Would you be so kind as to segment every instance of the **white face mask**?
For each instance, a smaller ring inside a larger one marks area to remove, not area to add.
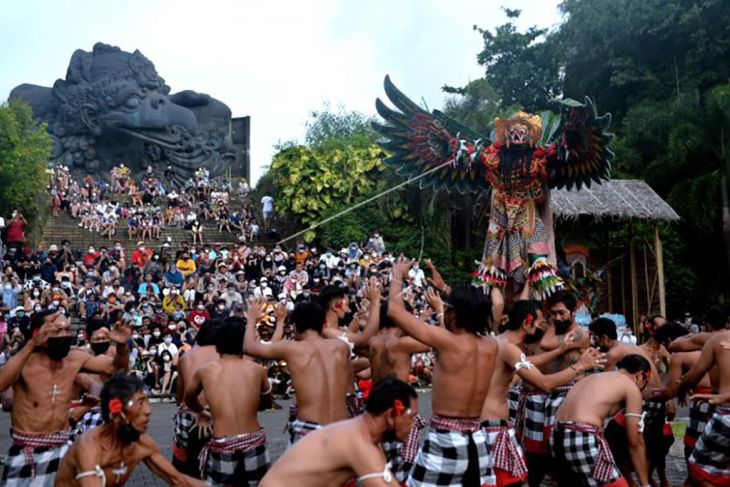
[[[163,361],[168,362],[171,360],[169,356],[167,355],[166,354],[163,358]]]
[[[156,339],[157,338],[160,336],[160,332],[159,331],[155,331],[154,333],[153,331],[153,335]]]
[[[168,345],[172,343],[172,337],[168,337],[170,336],[166,337],[165,336],[164,343]]]

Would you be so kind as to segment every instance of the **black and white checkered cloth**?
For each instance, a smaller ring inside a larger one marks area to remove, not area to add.
[[[297,418],[290,418],[287,426],[290,437],[289,445],[290,447],[309,433],[322,428],[323,426],[317,423],[301,420]]]
[[[520,399],[520,395],[523,389],[523,383],[520,381],[509,389],[507,400],[509,411],[509,420],[510,424],[515,424],[519,407]]]
[[[211,486],[226,486],[230,485],[256,487],[269,469],[269,458],[266,446],[266,432],[261,428],[258,432],[217,439],[211,439],[203,449],[200,455],[201,469],[204,473],[204,481]]]
[[[492,468],[495,472],[495,475],[501,475],[497,470],[502,470],[506,474],[516,481],[523,480],[527,477],[527,468],[521,446],[516,440],[514,428],[507,421],[498,419],[483,421],[481,425],[487,435],[487,441],[488,449],[492,462]]]
[[[667,449],[664,436],[664,425],[666,421],[666,402],[658,401],[645,400],[643,404],[643,410],[646,414],[644,421],[644,428],[643,433],[647,457],[650,469],[656,468],[661,471],[665,470]]]
[[[395,440],[393,441],[384,441],[381,443],[381,447],[384,453],[387,463],[390,467],[390,471],[394,474],[399,483],[404,482],[408,475],[411,465],[407,464],[402,457],[401,450],[403,443]]]
[[[173,440],[174,445],[182,449],[187,449],[189,445],[190,432],[195,422],[195,413],[186,407],[179,406],[173,418],[174,423]]]
[[[684,438],[685,454],[687,458],[695,446],[697,441],[703,432],[714,412],[714,406],[705,401],[691,401],[689,408],[689,421],[686,429]]]
[[[409,476],[406,481],[407,487],[466,486],[496,485],[496,478],[492,469],[485,433],[478,419],[445,418],[435,415],[431,419],[427,436],[417,455]]]
[[[593,425],[582,423],[557,421],[553,426],[549,443],[551,454],[556,461],[554,469],[568,468],[576,479],[576,484],[592,487],[598,487],[618,481],[622,476],[614,461],[611,451],[600,429]]]
[[[715,412],[698,440],[689,458],[689,470],[692,475],[713,485],[730,485],[730,406],[723,405],[715,407]]]
[[[100,426],[104,423],[100,406],[95,406],[87,411],[82,418],[81,418],[73,429],[71,441],[74,441],[75,439],[86,431]]]
[[[545,419],[545,406],[547,398],[547,394],[537,391],[525,388],[523,392],[524,401],[523,399],[524,406],[517,413],[517,419],[515,425],[516,430],[521,433],[521,439],[524,450],[528,453],[541,454],[547,453],[547,439],[544,435]]]
[[[48,435],[33,435],[23,434],[12,431],[11,436],[12,442],[7,454],[2,460],[3,466],[0,484],[4,487],[52,487],[62,459],[70,447],[69,435],[66,431]]]

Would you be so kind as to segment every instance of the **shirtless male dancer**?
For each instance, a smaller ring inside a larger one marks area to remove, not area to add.
[[[548,392],[564,384],[574,381],[586,371],[601,366],[603,362],[601,355],[596,349],[590,348],[585,351],[577,362],[561,371],[545,376],[537,366],[543,365],[569,350],[581,346],[578,342],[573,342],[574,332],[569,333],[559,347],[547,352],[527,358],[522,348],[526,337],[535,335],[544,320],[538,302],[522,300],[515,302],[509,311],[506,330],[497,337],[498,350],[497,357],[489,391],[481,411],[482,426],[487,434],[487,442],[492,459],[492,465],[496,478],[496,485],[500,487],[522,483],[526,478],[528,472],[521,447],[516,439],[513,425],[508,422],[509,413],[507,399],[507,393],[516,374],[528,384],[540,390]]]
[[[617,331],[615,323],[611,320],[606,318],[597,318],[589,327],[592,343],[599,347],[601,351],[606,352],[606,370],[610,371],[627,355],[636,354],[640,355],[650,362],[651,372],[647,389],[643,389],[643,410],[646,414],[644,421],[643,435],[650,472],[656,469],[661,476],[665,472],[666,450],[664,444],[663,429],[666,418],[666,399],[656,392],[662,388],[662,380],[650,355],[640,346],[619,342],[617,338]],[[606,429],[606,433],[619,466],[622,470],[628,484],[633,486],[633,481],[630,477],[630,460],[626,454],[623,431],[625,418],[621,415],[617,415],[609,424]],[[666,477],[660,479],[665,486]]]
[[[556,413],[556,419],[549,442],[551,454],[556,464],[554,471],[559,486],[624,487],[628,485],[613,459],[610,448],[602,432],[605,419],[617,413],[621,408],[625,408],[626,432],[631,460],[642,487],[649,485],[648,473],[641,429],[642,391],[647,385],[651,374],[650,362],[642,355],[630,354],[624,356],[617,364],[618,371],[604,372],[589,376],[575,384]]]
[[[244,353],[251,356],[271,360],[285,360],[295,389],[298,413],[289,423],[290,444],[293,444],[307,434],[328,424],[348,418],[345,395],[353,380],[353,374],[349,348],[342,340],[323,338],[322,331],[325,320],[324,310],[316,303],[306,301],[297,304],[291,315],[291,319],[295,326],[296,340],[261,343],[255,339],[255,326],[262,314],[266,303],[263,299],[249,300],[246,331],[244,342]]]
[[[689,469],[690,479],[695,486],[730,486],[730,405],[726,402],[715,406],[713,415],[698,440],[689,458]],[[715,334],[708,340],[702,350],[700,357],[696,363],[683,379],[679,391],[680,398],[690,389],[698,383],[705,374],[709,372],[717,386],[717,395],[710,395],[709,398],[727,401],[730,397],[730,329]]]
[[[516,409],[515,427],[524,447],[529,474],[528,479],[530,487],[538,487],[551,466],[547,445],[555,413],[562,403],[567,393],[575,382],[570,381],[547,393],[539,388],[522,384],[522,391],[519,384],[510,391],[512,403],[522,405]],[[577,305],[576,297],[569,292],[561,291],[551,296],[546,303],[548,314],[547,327],[542,335],[542,329],[538,328],[537,334],[533,337],[527,336],[525,341],[529,355],[538,355],[559,349],[568,333],[572,333],[571,348],[538,366],[542,374],[553,374],[564,370],[577,363],[582,353],[590,347],[590,340],[588,334],[575,320]]]
[[[143,461],[152,472],[171,485],[203,487],[205,483],[179,473],[161,453],[155,441],[146,433],[151,413],[150,405],[141,381],[136,377],[119,374],[114,376],[104,384],[101,394],[101,407],[104,424],[86,432],[77,439],[61,462],[55,484],[58,487],[104,487],[108,485],[120,486],[125,484],[138,464]]]
[[[181,472],[196,478],[201,478],[201,474],[198,457],[202,449],[208,441],[210,425],[207,417],[199,416],[183,404],[183,400],[186,386],[191,382],[196,371],[201,367],[220,358],[214,342],[216,330],[222,323],[217,320],[207,320],[200,327],[196,336],[193,348],[178,358],[177,392],[176,396],[179,406],[173,419],[174,425],[172,452],[172,464]],[[199,403],[204,406],[208,404],[203,392],[198,397]]]
[[[356,477],[361,487],[395,487],[399,485],[390,471],[380,445],[383,441],[397,439],[404,441],[411,430],[418,407],[416,392],[404,382],[388,376],[374,385],[367,400],[364,414],[348,420],[337,422],[310,434],[288,450],[271,468],[262,481],[259,487],[289,487],[293,485],[300,487],[341,486]]]
[[[271,388],[265,368],[242,355],[246,325],[242,318],[228,317],[217,329],[215,335],[216,350],[221,357],[198,368],[185,390],[184,403],[199,416],[205,409],[198,399],[201,393],[205,393],[213,423],[213,436],[203,448],[200,457],[200,468],[207,483],[214,486],[239,485],[257,486],[269,468],[269,459],[266,447],[266,433],[257,420],[257,411],[269,407],[272,402]]]
[[[106,355],[93,356],[81,350],[70,348],[73,338],[67,318],[59,312],[40,311],[34,314],[31,323],[32,338],[0,370],[0,391],[12,386],[13,396],[11,444],[4,464],[0,484],[7,487],[26,486],[49,486],[53,484],[60,461],[68,449],[69,433],[66,429],[74,381],[80,371],[109,374],[126,370],[129,364],[129,352],[127,343],[130,333],[128,328],[118,323],[108,337],[117,346],[114,359]]]
[[[388,317],[410,336],[434,349],[438,356],[433,375],[432,404],[433,415],[430,421],[428,434],[415,459],[413,468],[406,482],[408,486],[479,485],[494,484],[486,442],[486,434],[480,427],[480,412],[488,391],[497,351],[496,339],[486,335],[491,307],[488,299],[481,290],[467,284],[457,286],[452,289],[445,307],[444,318],[445,328],[429,325],[406,311],[402,294],[403,284],[412,263],[398,262],[393,269],[393,279],[390,286]]]

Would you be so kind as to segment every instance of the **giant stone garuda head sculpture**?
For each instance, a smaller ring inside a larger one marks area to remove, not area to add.
[[[230,164],[234,157],[230,137],[231,111],[225,104],[205,94],[187,90],[170,96],[170,89],[157,73],[153,64],[138,51],[129,53],[110,45],[97,43],[91,52],[77,50],[72,56],[65,79],[55,81],[53,89],[24,83],[11,91],[10,99],[23,99],[31,105],[37,122],[47,122],[47,130],[53,139],[52,162],[69,166],[75,174],[98,174],[105,178],[113,166],[124,163],[135,173],[140,173],[149,165],[159,174],[172,165],[176,184],[183,184],[198,168],[207,167],[213,175],[221,174]]]

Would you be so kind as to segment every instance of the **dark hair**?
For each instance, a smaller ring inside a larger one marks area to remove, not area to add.
[[[396,327],[396,325],[393,321],[388,318],[388,300],[381,300],[380,312],[379,321],[379,328],[380,330],[392,328]],[[413,313],[413,308],[408,301],[404,301],[404,305],[406,309],[409,313]]]
[[[238,355],[243,355],[243,345],[245,330],[245,322],[244,318],[232,316],[225,319],[215,330],[215,341],[216,349],[219,354]]]
[[[577,307],[577,300],[573,293],[566,291],[558,291],[549,298],[548,299],[548,306],[549,308],[557,304],[563,303],[570,312],[574,312]]]
[[[86,328],[86,336],[90,340],[93,333],[101,328],[108,326],[106,320],[98,318],[92,319],[87,323]]]
[[[690,334],[686,327],[678,323],[666,323],[657,329],[655,333],[654,337],[658,342],[662,344],[666,344],[678,338]]]
[[[460,284],[453,288],[448,300],[448,304],[453,307],[459,327],[474,334],[481,335],[485,334],[488,328],[491,312],[491,300],[485,295],[483,291],[469,284]]]
[[[366,411],[374,415],[381,414],[394,406],[395,400],[400,400],[407,408],[412,399],[418,399],[416,391],[410,386],[404,382],[392,376],[388,376],[375,384],[369,394],[365,407]]]
[[[715,305],[710,307],[705,314],[703,321],[709,325],[711,329],[716,330],[720,330],[725,329],[727,322],[727,314],[725,310],[719,305]]]
[[[589,325],[589,330],[595,335],[599,337],[606,337],[613,340],[617,340],[617,333],[616,324],[611,320],[607,318],[598,318]]]
[[[221,324],[221,320],[206,320],[199,328],[196,335],[195,339],[195,343],[200,346],[204,346],[215,345],[215,335],[216,331]]]
[[[31,333],[32,333],[41,328],[45,322],[46,317],[53,314],[57,311],[45,309],[34,313],[31,318],[30,323],[30,329]]]
[[[630,354],[623,357],[615,366],[619,369],[623,369],[630,373],[643,372],[648,372],[651,370],[651,366],[649,362],[646,358],[641,355],[637,354]]]
[[[332,285],[328,285],[323,287],[318,297],[318,303],[322,308],[326,309],[332,301],[344,298],[347,293],[347,288],[340,286]]]
[[[301,334],[308,330],[313,330],[320,334],[324,326],[325,318],[326,314],[322,306],[314,302],[308,301],[302,301],[297,304],[291,314],[291,320],[294,324],[298,334]]]
[[[110,418],[109,413],[109,402],[113,399],[117,398],[121,400],[123,404],[130,400],[133,395],[138,392],[144,390],[144,386],[140,379],[133,375],[128,375],[122,373],[114,375],[104,383],[100,395],[100,401],[102,417],[105,422],[109,422]]]
[[[532,300],[516,300],[508,313],[508,321],[506,325],[506,329],[511,330],[519,330],[527,316],[532,316],[535,320],[537,317],[537,312],[540,308],[538,303]]]
[[[652,324],[652,326],[656,326],[656,322],[654,321],[658,318],[660,318],[665,319],[663,318],[665,317],[660,314],[655,314],[657,315],[652,315],[648,320],[648,322]]]

